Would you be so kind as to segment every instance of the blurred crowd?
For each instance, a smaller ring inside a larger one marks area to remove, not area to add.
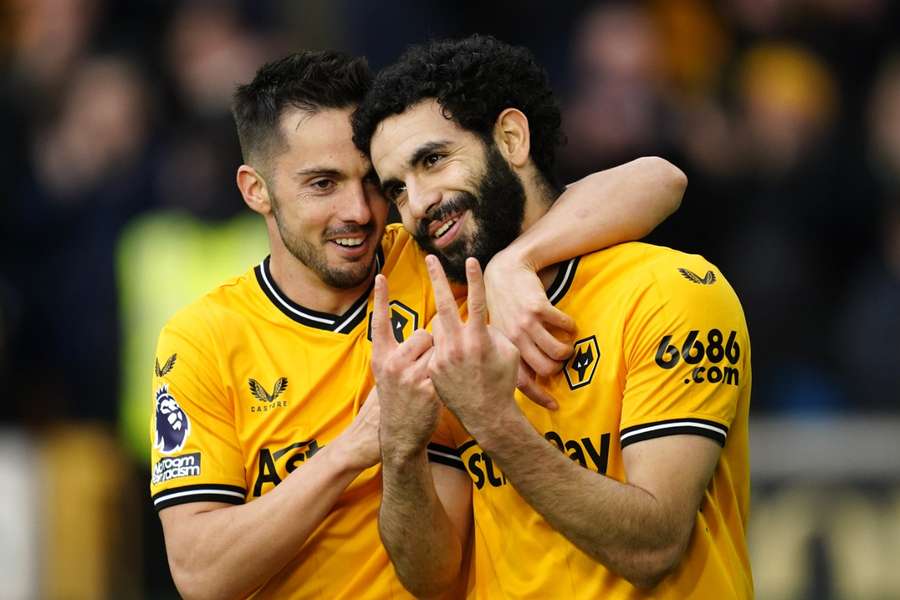
[[[0,167],[5,191],[0,233],[0,376],[10,399],[0,409],[3,420],[35,424],[74,419],[117,423],[131,384],[123,375],[137,363],[148,393],[153,338],[130,341],[147,306],[180,303],[177,227],[159,228],[129,254],[128,239],[153,215],[176,214],[213,230],[246,213],[233,182],[240,155],[228,108],[234,84],[248,80],[263,61],[300,48],[336,48],[367,55],[375,68],[383,67],[407,45],[434,36],[484,32],[530,47],[549,71],[562,103],[568,143],[561,151],[560,169],[566,181],[645,154],[663,155],[687,171],[690,184],[681,211],[654,234],[653,241],[706,255],[728,275],[744,303],[753,342],[755,412],[896,411],[900,394],[900,58],[897,3],[884,0],[654,0],[646,2],[437,2],[338,0],[193,1],[11,0],[0,10]],[[253,241],[252,252],[234,272],[240,272],[266,252]],[[127,353],[128,344],[149,346],[138,360]],[[210,248],[199,248],[199,257],[210,260]]]

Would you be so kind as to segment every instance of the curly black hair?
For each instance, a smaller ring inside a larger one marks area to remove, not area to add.
[[[353,117],[354,142],[361,151],[368,153],[373,133],[380,122],[393,115],[400,114],[422,100],[433,98],[441,105],[446,116],[464,128],[477,134],[486,142],[490,141],[497,117],[505,108],[516,108],[524,113],[530,125],[531,157],[547,184],[556,189],[560,188],[554,172],[555,152],[562,139],[560,110],[555,100],[545,71],[526,48],[509,45],[490,36],[474,35],[463,39],[434,41],[408,49],[397,62],[377,75],[371,89]]]
[[[238,87],[235,93],[232,108],[244,161],[265,160],[284,143],[279,126],[279,118],[286,108],[296,108],[313,113],[323,109],[339,109],[358,106],[372,83],[372,73],[365,59],[331,51],[301,51],[266,64],[259,69],[250,83]]]

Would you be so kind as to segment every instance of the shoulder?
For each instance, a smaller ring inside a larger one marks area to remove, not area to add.
[[[668,247],[638,242],[628,242],[600,251],[584,255],[579,262],[578,268],[584,278],[602,277],[604,285],[621,285],[632,291],[646,291],[652,288],[663,295],[691,298],[710,298],[716,296],[731,296],[737,299],[733,289],[725,276],[717,266],[701,255],[685,253]]]
[[[384,262],[382,272],[390,277],[392,273],[404,272],[419,273],[424,273],[424,263],[425,253],[414,239],[401,224],[390,224],[386,229],[382,242],[382,249],[384,256]]]
[[[241,308],[252,297],[254,286],[257,286],[255,267],[241,275],[227,279],[205,294],[186,305],[173,314],[163,327],[163,334],[178,334],[192,336],[210,336],[221,327],[221,323],[236,312],[241,312]]]
[[[387,226],[382,237],[382,250],[387,257],[393,252],[401,250],[405,248],[410,244],[416,245],[412,237],[401,224],[397,223],[387,224]]]

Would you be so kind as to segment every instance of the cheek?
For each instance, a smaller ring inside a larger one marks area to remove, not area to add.
[[[404,203],[403,205],[397,207],[401,220],[405,228],[409,231],[415,231],[415,220],[410,211],[408,203]]]
[[[386,200],[382,198],[372,200],[370,204],[370,209],[376,222],[383,223],[387,221],[390,208],[390,203]]]

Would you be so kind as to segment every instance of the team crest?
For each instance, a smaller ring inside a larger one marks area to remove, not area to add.
[[[179,451],[183,448],[190,434],[190,422],[188,416],[182,409],[173,396],[169,393],[167,384],[163,384],[156,393],[155,428],[156,437],[154,447],[164,454],[168,454]]]
[[[155,359],[155,372],[157,377],[162,377],[168,374],[174,367],[177,358],[177,354],[173,354],[165,362],[161,368],[158,358]]]
[[[600,358],[600,352],[596,337],[592,336],[577,341],[574,345],[574,352],[564,368],[564,373],[570,389],[574,390],[590,384]]]
[[[418,327],[418,314],[413,310],[399,301],[394,300],[389,303],[392,331],[397,342],[401,343],[411,335]],[[372,341],[372,321],[370,312],[368,326],[368,339]]]
[[[270,395],[267,391],[259,382],[252,378],[248,379],[248,383],[251,394],[258,400],[265,403],[272,403],[288,388],[288,381],[286,377],[280,377],[274,384],[272,393]]]

